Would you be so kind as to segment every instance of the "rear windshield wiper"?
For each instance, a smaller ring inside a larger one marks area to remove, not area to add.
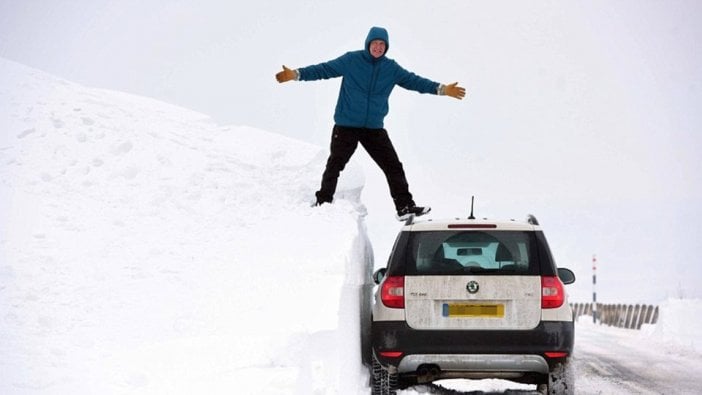
[[[487,268],[472,266],[464,268],[464,271],[471,273],[512,273],[516,272],[516,268]]]

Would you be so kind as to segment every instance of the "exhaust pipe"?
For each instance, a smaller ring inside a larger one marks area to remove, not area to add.
[[[435,379],[433,380],[440,378],[441,374],[441,371],[438,366],[432,366],[430,370],[429,371],[429,375]]]
[[[441,377],[441,372],[440,368],[436,365],[420,365],[416,371],[417,379],[417,383],[421,384],[433,382]]]

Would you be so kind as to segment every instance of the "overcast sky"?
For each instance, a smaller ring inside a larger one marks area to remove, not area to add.
[[[540,218],[560,265],[575,268],[581,280],[572,292],[581,299],[588,296],[591,254],[598,254],[602,286],[612,299],[650,300],[675,293],[701,297],[702,268],[696,253],[702,239],[702,177],[699,173],[702,124],[702,1],[368,1],[346,2],[314,1],[263,1],[246,3],[219,1],[87,1],[0,0],[0,56],[85,85],[149,96],[208,114],[219,124],[251,125],[323,146],[328,143],[339,80],[278,84],[273,77],[283,64],[298,67],[329,60],[349,50],[360,49],[370,26],[386,26],[390,35],[389,56],[411,71],[442,83],[458,82],[469,90],[464,101],[395,89],[386,126],[405,166],[417,203],[433,205],[436,217],[466,214],[471,195],[476,195],[479,216],[523,218],[529,212]],[[364,197],[369,209],[368,224],[379,261],[384,261],[397,231],[385,182],[363,152],[356,157],[368,171]]]

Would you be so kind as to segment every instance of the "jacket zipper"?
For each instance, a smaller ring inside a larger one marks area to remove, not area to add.
[[[379,62],[373,60],[372,65],[372,74],[368,93],[367,100],[367,108],[365,120],[364,127],[368,127],[370,112],[370,101],[372,94],[372,92],[376,84],[377,80],[377,66]]]

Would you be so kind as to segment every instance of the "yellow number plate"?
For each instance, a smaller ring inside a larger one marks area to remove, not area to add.
[[[442,315],[445,317],[477,317],[482,318],[486,317],[491,318],[504,318],[504,304],[477,304],[455,303],[443,303]]]

